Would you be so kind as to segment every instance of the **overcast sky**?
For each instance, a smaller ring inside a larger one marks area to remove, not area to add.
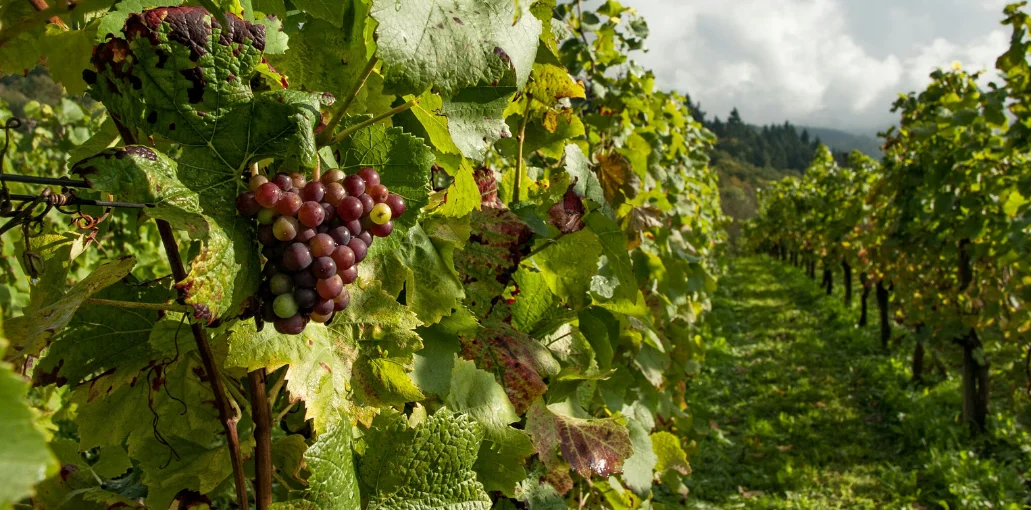
[[[935,67],[946,67],[959,60],[967,70],[994,69],[995,58],[1007,49],[1010,31],[999,24],[1007,0],[621,0],[624,5],[634,7],[650,23],[649,53],[636,55],[637,60],[655,71],[661,87],[689,92],[707,113],[725,118],[732,107],[737,106],[745,120],[752,123],[777,123],[788,120],[796,124],[836,128],[872,134],[895,121],[889,109],[898,93],[922,89],[928,82],[927,76]]]

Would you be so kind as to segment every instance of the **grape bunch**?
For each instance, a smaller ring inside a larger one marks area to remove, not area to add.
[[[258,224],[258,241],[263,246],[262,256],[266,260],[263,271],[264,280],[260,292],[262,318],[282,334],[300,334],[309,322],[328,323],[336,312],[346,309],[351,300],[346,286],[357,279],[357,265],[364,259],[375,237],[387,237],[393,232],[393,221],[405,212],[406,205],[403,198],[389,192],[375,169],[363,167],[357,174],[347,175],[337,168],[324,173],[319,180],[307,182],[304,175],[279,173],[270,180],[262,174],[250,178],[247,191],[237,197],[237,210],[243,216],[256,217]]]

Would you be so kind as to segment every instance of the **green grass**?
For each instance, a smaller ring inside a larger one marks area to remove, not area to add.
[[[760,257],[733,260],[721,283],[712,314],[716,340],[710,344],[702,372],[688,389],[698,449],[692,454],[691,508],[808,509],[959,508],[1029,509],[1031,446],[1028,398],[1019,391],[1019,363],[993,363],[992,430],[987,438],[972,442],[960,422],[959,371],[952,366],[956,360],[946,351],[935,353],[949,371],[927,384],[910,383],[908,355],[913,347],[905,337],[887,354],[881,349],[877,333],[875,301],[871,298],[871,325],[861,330],[855,327],[858,316],[858,288],[853,310],[843,308],[839,273],[836,296],[826,296],[800,270]],[[996,355],[1000,360],[1018,356],[1017,351]]]

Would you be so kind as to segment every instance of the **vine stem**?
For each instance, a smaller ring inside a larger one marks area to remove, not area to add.
[[[378,57],[373,56],[368,63],[363,71],[355,88],[334,112],[328,125],[319,138],[320,145],[324,144],[320,142],[326,142],[332,140],[332,135],[342,120],[344,115],[365,85],[368,79],[373,72],[378,62]]]
[[[94,298],[90,298],[85,302],[92,305],[115,307],[129,309],[137,309],[157,311],[164,311],[188,314],[193,312],[193,307],[186,305],[182,305],[171,303],[143,303],[122,301]]]
[[[316,167],[313,171],[313,176],[312,181],[317,182],[321,180],[321,157],[317,155],[317,162]]]
[[[200,323],[191,321],[191,328],[208,381],[212,389],[220,421],[225,429],[234,479],[238,507],[249,508],[246,478],[244,471],[237,425],[239,417],[236,413],[231,413],[223,384],[204,330]],[[159,231],[176,283],[184,281],[187,275],[171,225],[166,220],[157,220]]]
[[[532,95],[526,94],[527,103],[521,123],[518,138],[518,148],[517,165],[515,179],[515,183],[512,203],[518,203],[522,198],[522,183],[524,175],[524,167],[525,163],[524,156],[525,136],[529,118],[530,110],[532,103]]]
[[[340,142],[352,134],[364,128],[387,119],[397,114],[408,110],[419,103],[417,99],[414,99],[389,111],[374,117],[356,125],[348,128],[344,130],[333,139],[330,145],[334,145]]]
[[[252,416],[255,427],[254,436],[256,443],[254,460],[255,468],[255,494],[257,510],[267,510],[272,502],[272,472],[271,449],[271,414],[266,391],[267,371],[263,368],[249,372],[248,377]]]

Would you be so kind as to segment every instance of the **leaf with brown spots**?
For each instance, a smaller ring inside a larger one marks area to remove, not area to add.
[[[516,411],[520,416],[536,400],[548,390],[543,378],[558,373],[560,367],[547,349],[536,340],[500,321],[495,321],[490,326],[480,329],[474,338],[461,338],[462,348],[461,355],[466,359],[474,361],[478,368],[492,373],[505,390]]]
[[[530,409],[527,415],[527,430],[530,434],[541,460],[550,468],[559,464],[557,449],[568,464],[582,476],[586,478],[594,474],[605,477],[622,471],[624,461],[633,454],[633,448],[627,428],[614,418],[601,419],[585,418],[577,418],[554,412],[551,406],[545,406],[542,401],[537,401]]]

